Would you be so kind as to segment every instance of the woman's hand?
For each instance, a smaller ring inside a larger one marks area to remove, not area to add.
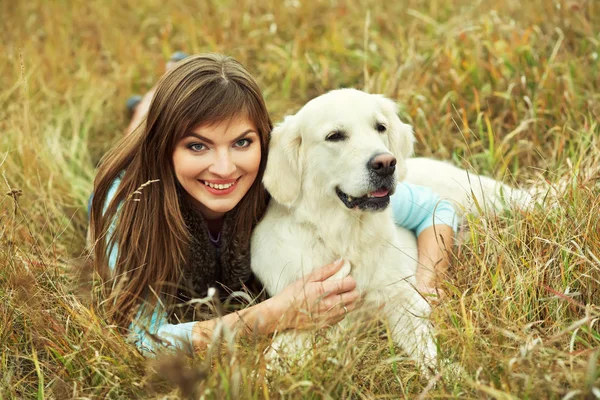
[[[430,284],[419,282],[417,282],[416,289],[428,302],[432,304],[437,305],[443,301],[446,297],[446,293],[441,289],[434,284]]]
[[[356,288],[356,281],[350,276],[340,279],[328,279],[339,271],[344,263],[341,259],[324,266],[314,271],[309,275],[291,284],[282,291],[268,300],[271,320],[276,326],[272,327],[282,330],[293,328],[298,329],[309,329],[320,324],[329,325],[335,324],[344,318],[346,314],[355,308],[360,295]]]
[[[220,322],[231,328],[236,327],[243,327],[240,331],[245,333],[268,334],[277,329],[284,330],[292,328],[297,329],[307,329],[324,324],[329,325],[337,323],[356,307],[356,302],[360,296],[356,288],[356,281],[350,275],[338,280],[333,277],[343,266],[343,260],[339,260],[314,271],[309,275],[291,284],[275,296],[263,302],[243,310],[225,315],[221,318],[198,322],[194,324],[192,334],[192,341],[196,350],[201,351],[210,343],[216,325]]]

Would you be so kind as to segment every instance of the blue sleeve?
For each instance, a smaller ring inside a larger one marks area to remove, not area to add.
[[[155,355],[158,351],[166,349],[181,350],[188,351],[193,349],[192,333],[195,322],[191,322],[176,324],[169,324],[166,312],[162,311],[160,305],[157,305],[149,317],[143,317],[143,308],[141,307],[129,328],[129,336],[139,350],[146,356]],[[153,336],[157,337],[160,341],[156,340]]]
[[[158,303],[149,318],[145,316],[143,305],[139,310],[136,316],[129,327],[130,337],[141,352],[145,355],[154,355],[162,348],[182,349],[183,350],[192,349],[192,332],[195,322],[176,324],[172,324],[168,323],[167,314]],[[115,195],[121,180],[119,176],[112,184],[107,195],[104,207],[105,212],[111,200]],[[109,249],[108,265],[112,273],[114,273],[118,252],[114,245]],[[107,243],[113,233],[115,228],[114,220],[108,230],[107,239]],[[151,336],[154,335],[162,341],[161,344]]]
[[[458,226],[459,219],[453,206],[449,201],[442,199],[429,188],[402,182],[397,185],[395,193],[391,196],[391,200],[394,222],[398,225],[414,231],[418,237],[424,229],[436,224],[449,225],[456,234]]]

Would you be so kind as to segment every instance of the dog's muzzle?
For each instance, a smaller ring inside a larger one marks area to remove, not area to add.
[[[391,153],[380,153],[375,155],[367,162],[366,167],[368,172],[370,184],[367,193],[359,196],[352,196],[344,192],[338,187],[336,187],[336,193],[339,198],[347,208],[352,209],[356,208],[367,211],[379,211],[384,209],[390,204],[390,195],[394,193],[396,182],[395,175],[396,159]]]
[[[372,184],[370,185],[373,189],[368,191],[366,194],[355,197],[344,192],[337,186],[335,190],[338,197],[347,208],[352,209],[357,208],[364,211],[370,211],[375,212],[384,210],[390,204],[390,196],[395,192],[395,179],[394,174],[385,178],[372,179]]]

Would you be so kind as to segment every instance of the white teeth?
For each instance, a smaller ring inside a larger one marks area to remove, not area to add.
[[[353,201],[353,197],[351,196],[347,196],[348,202],[352,202]]]
[[[367,198],[372,198],[373,197],[369,192],[367,195]]]
[[[222,190],[227,189],[234,185],[235,182],[227,184],[214,184],[207,181],[203,181],[204,184],[212,188]]]

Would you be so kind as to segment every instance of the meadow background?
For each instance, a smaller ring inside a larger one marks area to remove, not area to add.
[[[171,1],[10,1],[0,3],[0,398],[195,398],[201,395],[211,398],[563,398],[600,398],[600,182],[600,124],[600,2],[593,0],[405,0],[401,1],[349,0]],[[269,375],[260,353],[264,338],[224,345],[219,351],[191,360],[177,357],[149,363],[102,320],[101,305],[69,271],[85,262],[86,205],[98,159],[124,131],[128,118],[123,107],[129,94],[147,91],[163,71],[165,61],[176,49],[192,53],[211,51],[225,52],[243,62],[258,79],[275,121],[330,88],[353,87],[385,94],[401,103],[401,117],[414,126],[418,140],[417,154],[445,159],[520,186],[534,185],[544,188],[543,205],[529,211],[514,210],[495,216],[467,218],[468,234],[455,250],[446,290],[450,297],[433,312],[443,360],[463,366],[461,371],[442,365],[438,376],[428,380],[387,340],[385,324],[359,329],[342,343],[329,343],[317,337],[316,355],[292,364],[284,374]]]

